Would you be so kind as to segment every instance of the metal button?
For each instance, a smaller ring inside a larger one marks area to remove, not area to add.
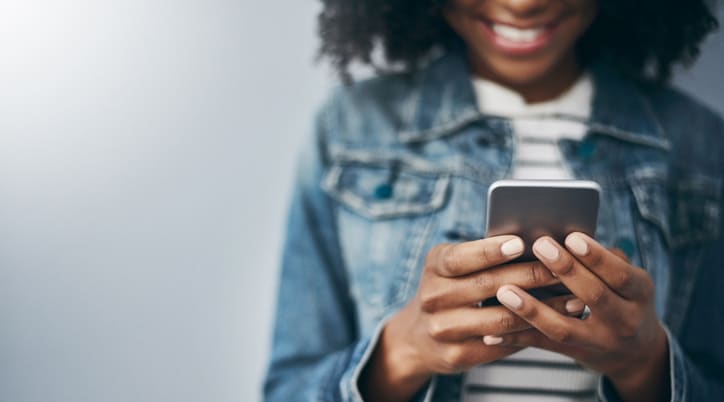
[[[623,237],[618,239],[616,243],[616,247],[623,251],[624,253],[629,259],[633,257],[635,250],[635,246],[631,238]]]
[[[483,147],[487,147],[492,146],[493,142],[489,136],[481,135],[476,138],[475,142],[478,146]]]
[[[578,155],[583,159],[585,160],[590,159],[593,155],[596,149],[596,145],[592,142],[587,140],[579,144],[579,146],[577,150]]]
[[[391,184],[389,183],[384,183],[377,186],[374,191],[374,194],[377,199],[388,199],[392,197],[393,192],[393,188]]]

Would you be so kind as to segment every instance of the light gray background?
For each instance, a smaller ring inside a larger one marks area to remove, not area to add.
[[[334,80],[328,69],[311,64],[317,43],[314,33],[316,1],[269,2],[220,0],[172,1],[123,0],[3,0],[0,4],[0,402],[221,401],[258,401],[259,385],[266,362],[283,222],[296,149],[310,126],[310,116]],[[724,40],[711,40],[698,67],[680,80],[693,93],[724,112],[724,81],[718,76],[724,57]]]

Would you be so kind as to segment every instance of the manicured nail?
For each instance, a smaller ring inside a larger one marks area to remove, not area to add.
[[[500,249],[503,255],[511,257],[523,253],[524,245],[521,239],[515,238],[516,239],[509,240],[505,242],[501,245]]]
[[[522,305],[523,301],[517,294],[510,290],[504,288],[500,288],[497,293],[497,299],[503,304],[507,306],[515,309],[519,309]]]
[[[589,251],[589,247],[585,240],[580,235],[576,234],[571,234],[566,238],[565,243],[568,248],[576,255],[583,256],[587,255]]]
[[[565,306],[565,310],[569,313],[578,313],[582,311],[585,307],[585,305],[582,300],[578,299],[571,299],[566,302]]]
[[[503,338],[497,336],[487,335],[483,337],[483,340],[484,344],[491,346],[493,345],[497,345],[503,342]]]
[[[553,244],[549,239],[541,239],[535,243],[534,248],[537,253],[543,256],[546,260],[551,261],[556,261],[559,256],[559,250]]]

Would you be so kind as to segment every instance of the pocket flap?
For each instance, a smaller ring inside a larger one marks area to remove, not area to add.
[[[399,160],[392,159],[384,163],[364,164],[347,161],[334,163],[324,177],[322,186],[325,191],[343,205],[359,214],[372,219],[392,218],[432,212],[442,207],[445,201],[450,181],[450,175],[446,173],[435,173],[427,171],[416,171]]]
[[[641,216],[660,228],[666,240],[671,247],[676,248],[698,242],[703,242],[716,239],[719,235],[719,228],[721,193],[721,178],[698,174],[687,173],[670,179],[665,171],[647,168],[638,170],[628,176],[629,184]]]

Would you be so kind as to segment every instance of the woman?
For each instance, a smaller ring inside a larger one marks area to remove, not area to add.
[[[461,0],[414,2],[326,0],[321,16],[322,54],[331,58],[344,77],[352,61],[376,66],[377,49],[389,71],[379,71],[378,77],[339,88],[316,118],[315,135],[303,157],[292,203],[281,280],[271,363],[265,385],[267,401],[444,401],[535,400],[724,401],[724,315],[717,312],[724,283],[724,240],[721,227],[724,124],[719,116],[665,85],[674,64],[693,61],[701,41],[717,24],[703,1]],[[485,237],[485,191],[494,180],[508,178],[576,178],[596,180],[603,189],[596,239],[572,232],[562,245],[545,236],[532,244],[537,263],[511,263],[526,247],[517,236]],[[534,299],[526,290],[562,283],[574,294],[543,300]],[[478,301],[493,297],[503,304],[479,307]]]

